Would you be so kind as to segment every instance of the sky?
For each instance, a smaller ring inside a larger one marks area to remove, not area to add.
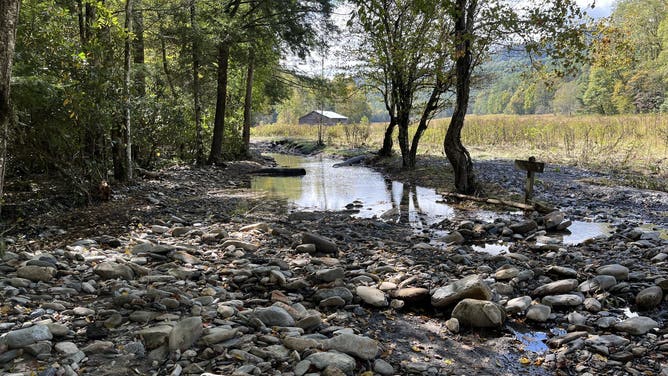
[[[615,0],[596,0],[594,9],[587,9],[587,13],[591,16],[595,18],[605,17],[609,16],[612,10]],[[582,7],[586,7],[590,4],[592,0],[577,0],[578,4]]]

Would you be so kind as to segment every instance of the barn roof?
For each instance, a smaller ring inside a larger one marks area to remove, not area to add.
[[[317,110],[313,112],[315,112],[325,117],[332,119],[348,119],[347,117],[332,111],[323,111]]]

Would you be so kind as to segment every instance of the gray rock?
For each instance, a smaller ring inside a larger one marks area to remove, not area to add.
[[[534,304],[529,307],[526,313],[526,318],[538,322],[544,322],[548,320],[551,313],[551,307],[546,305],[540,304]]]
[[[295,376],[302,376],[307,373],[310,367],[311,367],[311,363],[310,361],[302,360],[296,364],[293,370]]]
[[[490,300],[492,296],[492,292],[480,275],[471,275],[443,287],[436,289],[432,295],[431,302],[434,307],[445,307],[454,304],[463,299],[468,298],[483,300]]]
[[[5,336],[0,339],[0,343],[4,342],[10,349],[17,348],[21,348],[45,340],[51,340],[53,337],[49,329],[46,325],[35,325],[30,327],[8,332]]]
[[[189,317],[178,322],[170,333],[169,336],[169,347],[170,351],[174,351],[178,349],[183,351],[191,347],[200,337],[202,333],[202,321],[201,317]]]
[[[27,265],[17,269],[17,277],[22,278],[35,282],[41,281],[42,282],[47,282],[53,279],[56,274],[57,270],[52,267],[43,266]]]
[[[351,373],[355,369],[356,363],[355,359],[347,354],[337,352],[333,352],[320,352],[312,354],[304,359],[308,361],[318,369],[323,370],[328,367],[332,366],[337,368],[346,373]]]
[[[148,311],[134,311],[128,317],[130,321],[140,323],[147,323],[153,320],[158,316],[158,312]]]
[[[616,285],[617,281],[615,277],[611,275],[600,275],[595,277],[584,282],[577,287],[580,292],[586,293],[604,291]]]
[[[135,335],[141,338],[148,349],[153,349],[158,347],[165,343],[173,329],[171,326],[165,325],[161,325],[159,326],[151,327],[142,329],[135,333]]]
[[[650,310],[656,308],[660,304],[663,299],[663,290],[658,286],[653,286],[642,290],[636,295],[635,300],[637,306],[639,310]]]
[[[302,337],[293,337],[287,336],[282,339],[283,345],[287,348],[301,352],[307,349],[323,349],[324,347],[323,342],[315,339]]]
[[[544,225],[546,230],[551,231],[549,230],[554,230],[564,221],[565,217],[564,213],[563,213],[559,211],[553,211],[544,216],[543,219]]]
[[[329,269],[324,269],[316,271],[315,276],[317,280],[324,282],[331,282],[337,279],[341,279],[345,277],[345,274],[343,268],[333,268]]]
[[[244,251],[252,252],[256,251],[259,247],[257,245],[239,240],[230,239],[223,242],[222,247],[226,248],[230,246],[234,246],[234,248],[241,249],[246,250]]]
[[[68,341],[62,341],[64,342],[59,342],[55,344],[54,348],[59,355],[64,356],[70,356],[75,354],[80,351],[77,346],[77,345],[72,342]]]
[[[327,253],[336,253],[338,250],[338,246],[331,240],[325,237],[312,233],[305,232],[301,234],[302,240],[302,244],[314,244],[316,248],[316,252]]]
[[[459,319],[452,317],[450,319],[446,320],[445,324],[448,330],[453,333],[459,333],[460,329]]]
[[[574,290],[578,287],[578,281],[575,279],[566,279],[553,282],[540,286],[533,291],[533,296],[540,296],[560,294],[566,293],[570,292]]]
[[[109,353],[115,353],[116,351],[114,342],[109,341],[95,341],[81,349],[84,353],[90,355],[94,354]]]
[[[659,323],[648,317],[639,316],[637,317],[629,318],[614,325],[614,329],[618,331],[626,332],[633,335],[643,335],[650,331],[651,329],[660,327]]]
[[[559,266],[550,266],[547,270],[547,274],[552,274],[564,277],[575,277],[577,276],[577,272],[575,269],[567,267]]]
[[[300,253],[305,253],[312,254],[316,252],[316,248],[315,244],[300,244],[295,247],[295,252]]]
[[[465,240],[464,236],[458,231],[452,231],[441,240],[444,242],[450,244],[462,244],[466,241]]]
[[[388,302],[386,298],[385,293],[380,290],[373,287],[363,286],[358,286],[356,289],[356,294],[366,303],[373,306],[378,307],[384,307],[388,306]]]
[[[505,307],[506,311],[510,314],[521,313],[525,312],[530,305],[532,301],[531,297],[527,296],[524,296],[511,299],[507,302]]]
[[[509,280],[515,277],[517,277],[520,272],[518,268],[512,267],[503,267],[501,268],[495,272],[494,277],[497,280]]]
[[[376,359],[374,362],[373,370],[377,373],[383,376],[389,376],[393,375],[395,371],[394,370],[393,366],[384,360],[382,359]]]
[[[520,222],[511,224],[509,227],[514,233],[523,235],[536,230],[538,227],[536,222],[532,220],[527,220]]]
[[[175,247],[171,245],[154,244],[149,242],[141,243],[134,246],[131,253],[137,254],[144,253],[161,254],[165,254],[173,250]]]
[[[601,346],[618,348],[622,348],[630,343],[630,340],[620,336],[611,334],[609,335],[590,335],[585,341],[586,344],[592,346]]]
[[[394,291],[391,294],[393,298],[400,299],[406,302],[411,303],[417,303],[429,300],[430,296],[429,294],[429,290],[425,288],[413,287],[408,287],[406,288],[401,288]]]
[[[41,341],[24,347],[24,350],[28,353],[33,356],[38,357],[42,355],[50,355],[52,348],[52,343],[49,341]]]
[[[560,295],[550,295],[543,297],[541,302],[545,305],[552,306],[552,307],[557,306],[570,306],[572,307],[581,305],[584,301],[584,298],[582,296],[574,294],[562,294]]]
[[[626,267],[619,264],[611,264],[602,266],[597,269],[597,274],[602,275],[610,275],[615,277],[619,281],[628,279],[629,273],[629,269]]]
[[[98,275],[103,279],[115,279],[122,278],[120,279],[130,280],[134,279],[134,274],[133,270],[128,265],[121,264],[114,262],[102,262],[93,268],[94,273]]]
[[[352,292],[348,289],[344,287],[336,287],[329,289],[321,289],[316,292],[313,296],[313,301],[320,302],[325,299],[333,297],[338,297],[344,300],[348,304],[352,302],[353,296]]]
[[[367,360],[374,359],[378,353],[379,349],[377,342],[370,338],[352,334],[340,334],[323,342],[326,349],[335,350]]]
[[[163,234],[169,231],[169,227],[160,225],[152,225],[151,227],[151,231],[154,233],[159,234]]]
[[[56,337],[61,337],[66,336],[69,332],[69,328],[65,325],[58,323],[49,323],[45,325],[49,328],[49,329],[52,335]]]
[[[502,326],[506,318],[506,314],[502,307],[495,303],[485,300],[480,300],[467,298],[459,302],[455,307],[452,313],[452,317],[458,319],[461,325],[483,328],[492,327],[498,327]]]
[[[213,328],[208,331],[208,333],[202,337],[201,341],[208,346],[228,340],[235,337],[238,331],[237,329],[217,328]]]
[[[600,301],[595,298],[586,298],[583,303],[584,306],[587,311],[592,312],[597,312],[601,311],[602,307],[602,305]]]
[[[273,306],[265,308],[258,308],[254,310],[253,315],[263,323],[264,325],[269,326],[290,327],[295,325],[295,321],[293,317],[284,309],[280,307],[276,306]]]

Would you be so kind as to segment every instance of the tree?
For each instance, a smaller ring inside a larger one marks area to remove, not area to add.
[[[230,54],[230,48],[237,43],[252,39],[253,31],[260,29],[267,29],[290,49],[301,57],[305,57],[309,47],[316,43],[316,25],[314,18],[319,16],[326,20],[331,12],[330,0],[317,0],[313,1],[299,0],[277,0],[273,1],[253,0],[231,0],[223,6],[222,18],[218,20],[224,26],[219,39],[218,52],[218,84],[216,106],[216,113],[212,140],[208,163],[213,164],[221,162],[223,158],[223,140],[225,133],[225,120],[228,73],[228,66]],[[259,32],[255,37],[262,36]]]
[[[13,116],[10,98],[10,85],[17,27],[20,7],[20,0],[3,0],[0,4],[0,200],[2,199],[5,173],[7,161],[7,143],[9,124]]]
[[[415,157],[420,138],[427,126],[428,120],[439,107],[440,97],[450,87],[450,80],[447,73],[450,69],[443,57],[449,49],[447,44],[450,30],[438,1],[377,0],[375,1],[354,1],[356,8],[353,20],[359,26],[362,40],[360,51],[362,62],[361,69],[370,85],[382,95],[390,120],[379,155],[384,156],[391,154],[394,127],[398,127],[398,139],[402,157],[402,167],[411,169],[416,165]],[[424,106],[424,112],[416,132],[409,143],[409,127],[412,113],[416,104],[424,94],[428,98]]]
[[[451,59],[455,62],[456,82],[456,97],[455,106],[444,141],[445,152],[454,172],[456,190],[461,193],[472,194],[479,190],[475,179],[471,157],[468,151],[461,142],[461,132],[464,125],[469,103],[473,71],[487,53],[495,46],[522,39],[526,52],[535,57],[548,56],[562,63],[562,67],[567,70],[576,68],[578,63],[584,58],[584,42],[582,36],[584,25],[578,21],[582,13],[576,2],[572,0],[554,2],[547,0],[536,1],[519,6],[501,0],[480,2],[479,0],[444,0],[443,4],[454,25],[454,47]],[[536,65],[540,66],[540,60],[533,58]]]

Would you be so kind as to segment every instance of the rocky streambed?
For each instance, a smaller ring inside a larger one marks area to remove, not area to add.
[[[115,200],[102,206],[40,219],[28,230],[8,238],[8,249],[0,264],[0,370],[8,375],[237,375],[572,374],[668,374],[668,336],[664,295],[668,287],[668,241],[658,232],[634,218],[615,220],[609,236],[568,245],[552,234],[568,225],[569,212],[485,219],[451,218],[418,232],[406,224],[377,218],[353,218],[342,212],[286,212],[284,202],[264,199],[248,189],[249,181],[244,173],[254,166],[234,163],[225,169],[171,168],[129,190],[115,192]],[[473,245],[487,243],[507,245],[499,252],[489,253]]]

